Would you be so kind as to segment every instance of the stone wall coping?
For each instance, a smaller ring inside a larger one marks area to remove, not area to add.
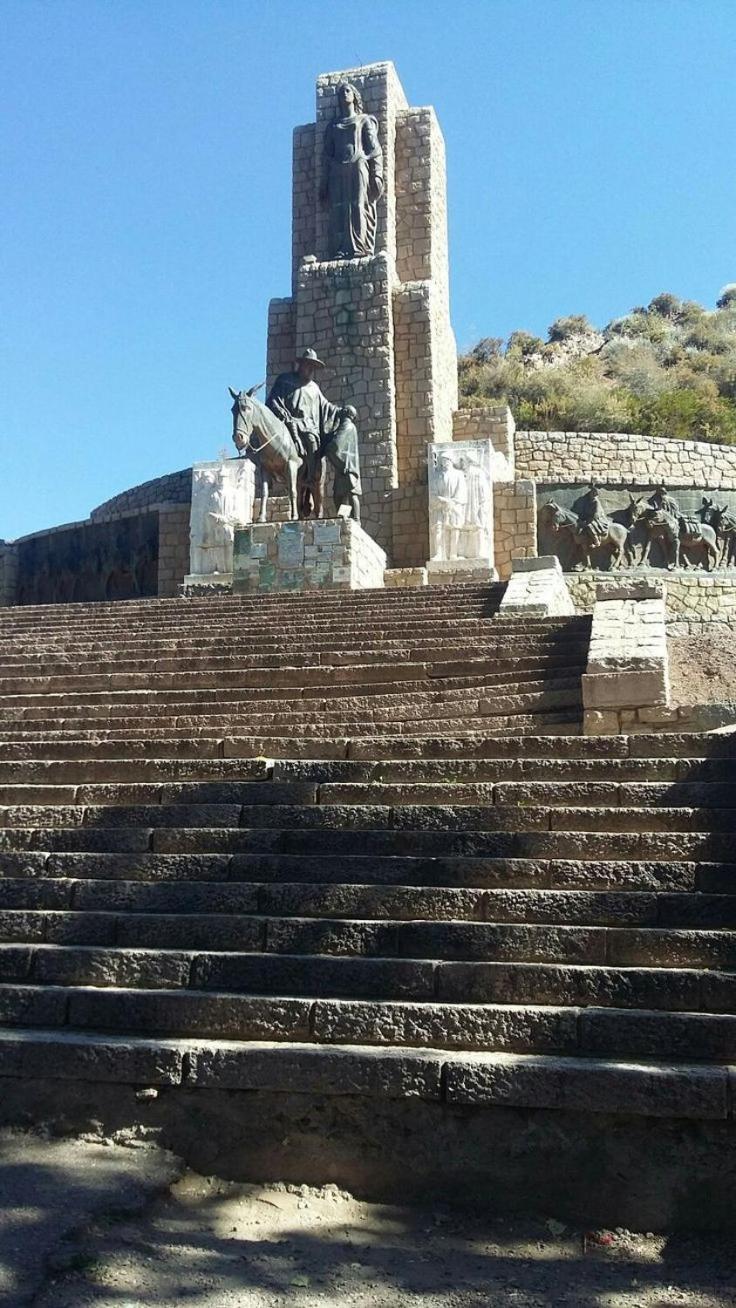
[[[665,582],[647,578],[632,578],[596,583],[596,601],[608,601],[630,599],[635,600],[658,599],[665,599]]]
[[[560,561],[556,556],[536,556],[538,557],[512,559],[511,564],[511,569],[512,573],[520,573],[534,571],[551,571],[562,574],[562,569]]]

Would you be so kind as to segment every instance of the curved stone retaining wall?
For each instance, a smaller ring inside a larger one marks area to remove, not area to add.
[[[663,482],[671,486],[706,486],[711,489],[736,489],[736,447],[694,441],[649,437],[639,434],[612,433],[517,431],[514,438],[516,476],[542,482],[574,482],[596,480],[600,482],[624,482],[635,486]]]
[[[104,520],[111,517],[125,515],[164,504],[185,504],[191,501],[192,470],[191,467],[143,483],[118,494],[91,511],[90,519],[94,521]]]

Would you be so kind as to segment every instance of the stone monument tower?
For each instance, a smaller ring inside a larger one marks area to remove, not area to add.
[[[392,63],[379,63],[322,75],[317,79],[316,122],[295,129],[293,163],[293,272],[291,297],[272,300],[269,309],[268,352],[269,383],[309,346],[327,363],[322,383],[328,398],[338,404],[353,403],[357,408],[363,490],[363,526],[388,553],[394,567],[422,565],[428,556],[427,443],[453,440],[452,414],[457,406],[457,359],[449,312],[445,155],[443,139],[433,108],[410,108]],[[356,163],[338,170],[347,157]]]

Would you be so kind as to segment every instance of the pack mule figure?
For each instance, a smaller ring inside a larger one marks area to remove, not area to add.
[[[656,542],[664,554],[666,568],[671,571],[677,566],[686,568],[691,565],[683,550],[696,550],[701,555],[706,572],[718,564],[718,548],[714,528],[697,519],[683,514],[677,500],[660,485],[647,500],[643,497],[633,503],[633,521],[640,524],[645,532],[646,539],[640,560],[641,567],[648,564],[652,544]]]
[[[719,563],[721,567],[732,567],[736,562],[736,517],[728,505],[717,506],[713,500],[703,497],[700,513],[703,522],[712,527],[716,534],[716,538],[721,542],[721,551]]]

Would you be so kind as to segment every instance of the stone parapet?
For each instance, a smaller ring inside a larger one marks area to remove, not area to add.
[[[125,491],[113,497],[91,511],[89,520],[96,521],[107,520],[118,517],[127,516],[132,512],[144,509],[156,508],[163,504],[176,503],[189,503],[191,495],[192,468],[187,468],[146,482]]]
[[[235,531],[233,589],[236,594],[263,593],[287,590],[332,589],[351,590],[383,587],[387,560],[385,552],[369,537],[359,524],[350,519],[338,518],[283,523],[253,524]]]

